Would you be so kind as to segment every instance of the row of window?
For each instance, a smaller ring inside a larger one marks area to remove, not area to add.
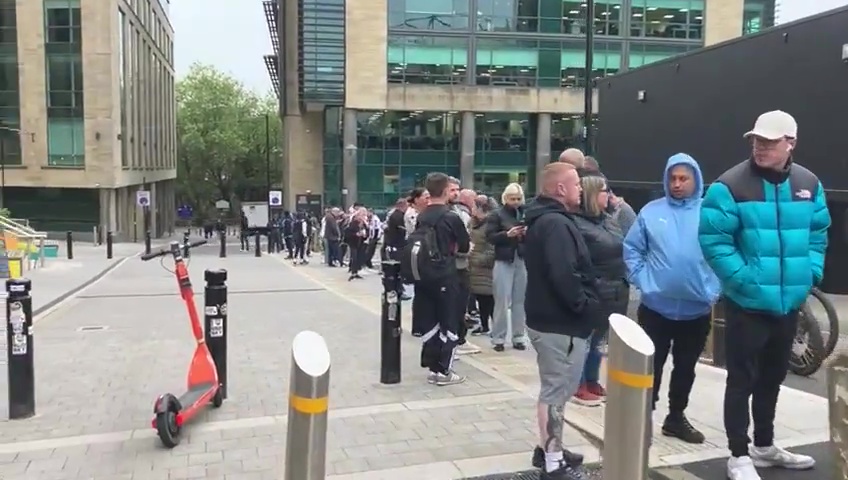
[[[472,7],[470,0],[433,0],[425,2],[418,0],[389,0],[389,28],[404,30],[474,30],[484,32],[532,32],[574,34],[585,34],[587,30],[587,2],[580,0],[476,0],[476,9]],[[593,26],[595,33],[601,35],[658,38],[699,39],[703,38],[703,22],[704,0],[633,0],[629,8],[623,8],[622,0],[596,0]]]
[[[575,87],[584,85],[586,65],[585,43],[579,40],[553,41],[498,39],[477,39],[475,50],[469,50],[470,38],[392,35],[389,39],[387,60],[388,66],[388,82],[393,83],[424,84],[467,84],[528,87]],[[630,42],[628,57],[622,57],[622,42],[599,41],[595,43],[592,68],[593,78],[614,74],[623,68],[633,68],[648,64],[698,48],[695,44],[646,44]]]
[[[492,0],[470,0],[388,0],[389,28],[393,30],[477,31],[484,32],[530,32],[576,34],[585,34],[587,30],[586,2],[582,0]],[[656,38],[703,39],[703,31],[705,0],[632,0],[626,9],[623,0],[596,0],[593,27],[597,35]],[[743,33],[752,33],[773,25],[774,0],[745,0]]]

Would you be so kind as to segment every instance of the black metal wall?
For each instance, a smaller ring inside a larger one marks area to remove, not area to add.
[[[751,128],[758,114],[779,108],[792,114],[799,123],[799,136],[795,159],[817,173],[828,190],[848,190],[848,63],[842,61],[842,44],[848,44],[848,8],[841,8],[757,34],[604,79],[598,85],[600,118],[597,155],[605,172],[615,184],[626,185],[631,182],[659,182],[667,157],[678,152],[687,152],[700,162],[707,182],[749,155],[749,145],[741,136]],[[645,91],[645,102],[637,100],[638,91]]]

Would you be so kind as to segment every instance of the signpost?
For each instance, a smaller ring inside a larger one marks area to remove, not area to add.
[[[145,240],[146,243],[150,237],[149,226],[149,211],[151,204],[151,196],[149,190],[137,190],[136,195],[137,205],[143,209],[143,225]]]
[[[269,193],[269,204],[271,208],[282,207],[282,191],[278,190],[270,190]]]
[[[227,201],[222,199],[223,200],[220,200],[216,201],[215,205],[216,209],[221,210],[229,210],[230,206],[230,202]]]

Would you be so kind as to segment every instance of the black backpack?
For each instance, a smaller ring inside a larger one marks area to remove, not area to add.
[[[442,279],[450,274],[450,266],[455,260],[449,256],[443,255],[439,249],[436,233],[435,226],[447,212],[446,211],[428,223],[419,218],[416,228],[408,237],[401,253],[400,259],[401,277],[406,283],[430,282]]]

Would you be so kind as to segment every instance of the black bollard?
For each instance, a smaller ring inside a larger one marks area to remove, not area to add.
[[[267,236],[266,234],[267,245],[267,249],[269,255],[274,253],[273,248],[274,246],[273,235],[270,228]]]
[[[220,231],[219,233],[220,247],[219,254],[219,258],[226,258],[227,256],[226,241],[226,232],[224,231]]]
[[[72,258],[73,260],[73,236],[71,231],[67,231],[66,236],[66,241],[67,259],[71,260]]]
[[[106,253],[107,259],[112,259],[113,257],[113,232],[111,231],[107,231],[106,236]]]
[[[262,253],[261,252],[261,237],[258,231],[255,235],[255,257],[261,257]]]
[[[190,246],[189,248],[190,240],[190,230],[186,230],[184,233],[183,238],[183,258],[189,258],[190,256]]]
[[[145,232],[145,240],[144,238],[145,246],[145,254],[150,254],[151,252],[151,234],[149,230]]]
[[[400,263],[397,259],[398,251],[387,246],[384,261],[382,262],[383,286],[381,317],[381,334],[380,349],[381,353],[380,372],[380,383],[385,384],[396,384],[401,382],[401,305],[400,292],[403,287],[400,275]]]
[[[204,275],[206,283],[204,295],[205,301],[205,340],[217,370],[219,382],[223,397],[227,399],[227,288],[226,284],[227,276],[227,271],[223,269],[214,270],[206,269]]]
[[[9,401],[8,408],[10,420],[30,418],[35,415],[35,391],[33,343],[32,328],[32,301],[30,293],[31,287],[30,279],[10,279],[6,281],[6,289],[8,293],[6,304],[7,328],[6,327],[7,345],[8,396]]]

